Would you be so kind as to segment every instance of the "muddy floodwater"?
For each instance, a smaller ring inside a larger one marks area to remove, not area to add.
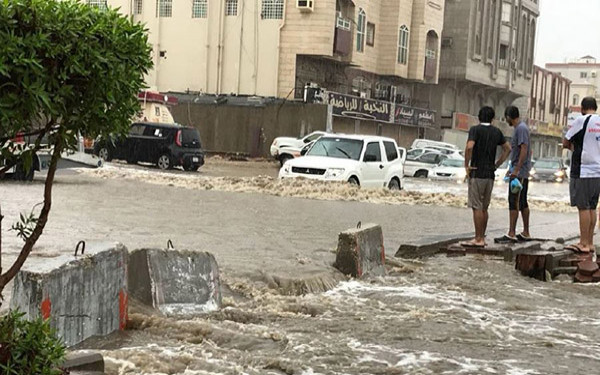
[[[463,236],[471,232],[471,213],[464,206],[464,186],[409,179],[406,193],[364,192],[341,187],[277,182],[245,170],[235,177],[224,177],[209,168],[207,174],[161,173],[150,168],[128,168],[117,165],[98,172],[59,175],[55,189],[55,202],[47,230],[28,262],[44,262],[49,257],[72,252],[77,241],[120,241],[131,249],[151,246],[162,247],[171,238],[177,247],[213,252],[222,269],[224,305],[220,311],[166,316],[136,305],[131,308],[127,331],[84,343],[81,347],[103,351],[108,374],[509,374],[571,374],[600,373],[600,293],[596,285],[579,285],[560,280],[544,283],[518,275],[511,264],[498,259],[470,256],[462,258],[435,257],[416,261],[393,258],[399,245],[447,236]],[[321,291],[298,296],[268,283],[273,275],[301,278],[331,268],[338,232],[355,226],[358,221],[382,224],[388,260],[388,276],[366,280],[345,280]],[[532,231],[535,236],[554,238],[577,233],[577,217],[565,204],[566,185],[541,185],[532,217]],[[0,184],[3,213],[11,223],[25,207],[33,206],[41,200],[41,179],[31,184]],[[490,211],[489,237],[504,233],[508,214],[502,203],[503,191],[498,189],[495,208]],[[14,259],[22,243],[4,228],[3,262]],[[272,171],[272,167],[261,165],[259,173]]]

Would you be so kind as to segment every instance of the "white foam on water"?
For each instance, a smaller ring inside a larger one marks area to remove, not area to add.
[[[219,307],[215,300],[210,299],[206,304],[199,305],[199,304],[178,303],[174,304],[167,304],[159,306],[159,310],[164,314],[168,316],[178,315],[185,316],[194,316],[200,314],[204,314],[220,310]]]

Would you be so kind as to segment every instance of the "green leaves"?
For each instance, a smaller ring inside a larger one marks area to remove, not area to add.
[[[63,363],[65,355],[65,346],[56,336],[54,331],[50,328],[49,322],[39,318],[29,322],[24,318],[24,314],[15,311],[11,311],[0,318],[0,373],[12,375],[32,374],[45,375],[59,375],[63,373],[58,367]]]
[[[31,235],[39,219],[34,213],[33,209],[26,217],[22,212],[20,215],[20,221],[12,225],[11,230],[17,232],[17,237],[21,238],[25,242]]]
[[[40,119],[54,120],[71,133],[59,132],[59,134],[75,134],[79,132],[89,137],[114,133],[126,133],[133,117],[139,109],[137,94],[144,86],[144,76],[152,66],[147,35],[142,25],[133,23],[129,18],[111,9],[101,11],[76,0],[1,0],[0,5],[0,98],[0,139],[13,137],[17,132],[37,129],[40,125]]]

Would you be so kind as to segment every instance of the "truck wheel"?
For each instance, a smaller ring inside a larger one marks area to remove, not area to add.
[[[282,168],[286,161],[287,161],[294,158],[292,156],[288,154],[282,154],[279,158],[280,162],[280,166],[281,164]]]
[[[428,172],[424,170],[420,170],[415,173],[414,177],[421,178],[427,178],[428,176]]]
[[[388,186],[389,189],[393,191],[397,191],[401,190],[401,187],[399,181],[395,178],[393,178],[390,182]]]
[[[349,178],[348,183],[351,185],[356,186],[360,186],[360,184],[357,178],[353,176]]]

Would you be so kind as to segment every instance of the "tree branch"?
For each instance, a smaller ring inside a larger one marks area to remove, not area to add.
[[[62,138],[58,137],[55,143],[51,161],[45,183],[44,196],[44,203],[39,218],[31,236],[27,239],[17,259],[7,272],[4,274],[0,275],[0,294],[8,282],[14,278],[30,254],[34,246],[41,235],[47,222],[52,203],[52,188],[56,170],[61,154],[63,147],[64,147]]]

